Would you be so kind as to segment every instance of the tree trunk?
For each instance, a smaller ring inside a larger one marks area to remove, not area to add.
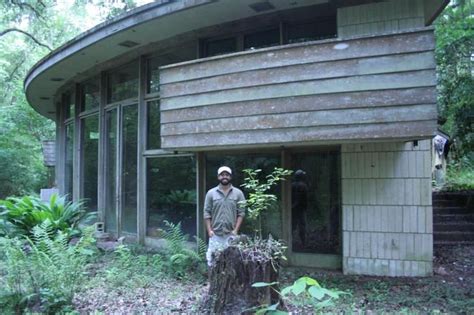
[[[269,287],[257,288],[253,288],[252,284],[258,282],[267,282],[269,283],[278,281],[279,269],[272,265],[272,260],[266,259],[261,259],[261,256],[256,259],[252,252],[247,251],[235,246],[230,246],[218,254],[215,261],[215,265],[210,270],[210,283],[209,294],[206,305],[202,306],[207,313],[220,314],[239,314],[254,307],[262,305],[269,305],[277,303],[279,300],[278,294]]]

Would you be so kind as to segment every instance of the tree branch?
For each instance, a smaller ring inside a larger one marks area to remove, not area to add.
[[[10,29],[6,29],[0,32],[0,37],[1,37],[8,33],[13,32],[18,32],[23,34],[27,36],[33,40],[34,42],[40,46],[47,48],[50,51],[54,50],[47,45],[42,43],[38,40],[31,34],[25,31],[15,28],[8,28]]]

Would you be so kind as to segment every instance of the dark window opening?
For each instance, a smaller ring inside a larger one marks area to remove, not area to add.
[[[268,47],[275,46],[280,44],[280,30],[278,28],[274,29],[255,32],[255,33],[244,35],[244,50],[263,48]]]
[[[237,42],[235,37],[230,37],[232,38],[228,38],[216,40],[210,40],[205,42],[205,56],[208,57],[225,54],[235,52],[237,51]]]
[[[335,17],[330,17],[314,21],[297,24],[291,24],[287,25],[287,40],[289,44],[310,41],[319,40],[337,37],[337,22]]]

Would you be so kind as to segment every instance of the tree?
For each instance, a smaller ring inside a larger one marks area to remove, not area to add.
[[[454,157],[458,160],[464,157],[470,160],[474,160],[474,89],[473,71],[474,51],[474,5],[472,0],[458,0],[451,2],[436,22],[436,58],[438,66],[438,82],[439,92],[438,103],[440,116],[444,122],[442,129],[452,136],[456,144],[456,151]]]

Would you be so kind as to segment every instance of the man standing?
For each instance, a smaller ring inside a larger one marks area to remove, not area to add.
[[[231,237],[237,235],[245,214],[245,210],[239,202],[244,201],[245,197],[241,190],[232,186],[231,182],[232,178],[232,171],[228,166],[223,166],[218,169],[217,176],[219,185],[209,190],[206,194],[204,208],[204,218],[209,238],[209,243],[208,250],[206,255],[208,266],[212,266],[213,262],[212,255],[216,250],[226,248]]]

